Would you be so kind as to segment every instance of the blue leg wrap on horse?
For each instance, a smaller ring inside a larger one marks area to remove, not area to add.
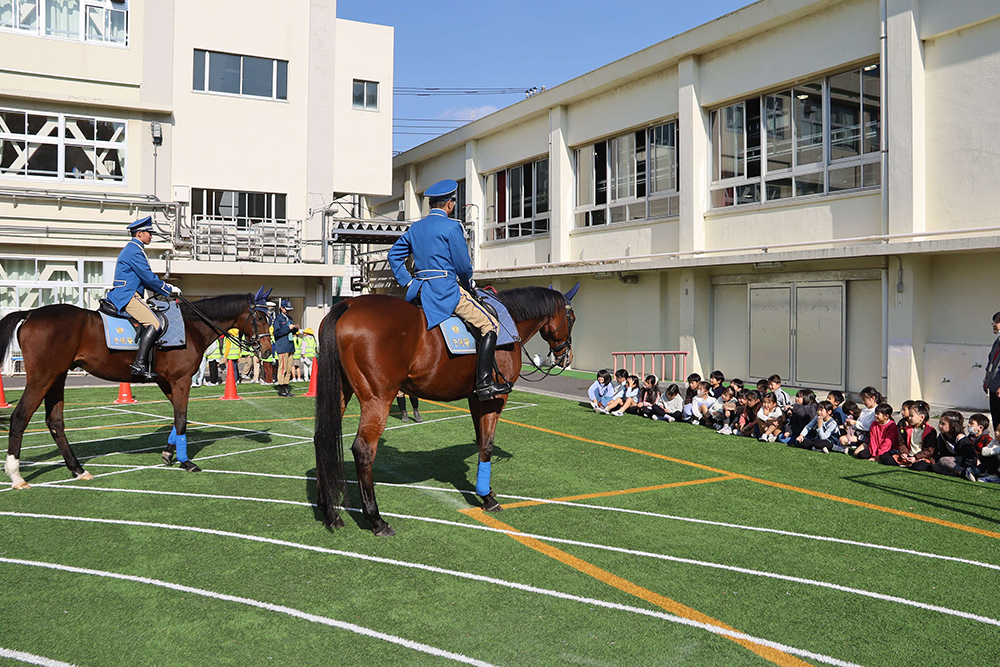
[[[490,484],[491,472],[491,462],[479,462],[476,487],[476,492],[481,496],[487,496],[490,492],[491,488]]]
[[[176,445],[176,440],[177,436],[176,427],[173,427],[171,432],[168,438],[168,444],[172,445]]]
[[[175,441],[176,449],[176,457],[179,462],[184,462],[188,460],[187,449],[187,437],[185,433],[184,435],[176,435]]]

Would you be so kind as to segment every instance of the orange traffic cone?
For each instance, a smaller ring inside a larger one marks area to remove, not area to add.
[[[8,408],[12,407],[6,400],[2,381],[2,377],[0,377],[0,408]]]
[[[130,383],[122,382],[119,386],[118,398],[114,402],[114,404],[132,404],[137,402],[133,397],[131,391]]]
[[[315,355],[312,360],[312,364],[308,391],[302,396],[309,397],[316,397],[316,390],[317,360]],[[2,387],[0,387],[0,396],[2,396]]]
[[[234,360],[228,360],[228,365],[225,390],[223,395],[219,400],[242,400],[240,396],[238,396],[236,384],[236,370]]]

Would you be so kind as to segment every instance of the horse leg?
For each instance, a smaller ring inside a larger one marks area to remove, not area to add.
[[[187,453],[186,416],[190,387],[190,378],[183,378],[171,384],[161,383],[161,389],[173,405],[174,413],[174,424],[167,444],[176,450],[176,456],[181,468],[189,472],[200,472],[201,470],[194,462],[190,461]],[[161,454],[166,464],[170,465],[170,447]]]
[[[384,430],[391,403],[391,397],[387,400],[373,398],[361,404],[361,415],[359,428],[352,446],[360,492],[363,516],[371,522],[373,533],[377,536],[395,536],[395,530],[382,519],[378,511],[372,475],[372,467],[376,454],[379,440]]]
[[[64,371],[55,381],[49,389],[45,397],[46,423],[47,427],[63,457],[66,465],[78,480],[92,480],[94,475],[84,470],[72,450],[65,434],[63,413],[64,409],[64,389],[67,375]]]
[[[495,430],[501,412],[506,403],[506,394],[486,402],[494,409],[484,410],[483,403],[474,396],[469,398],[470,409],[476,428],[477,443],[479,452],[479,461],[477,471],[476,492],[481,498],[483,502],[483,510],[497,512],[503,509],[496,497],[490,483],[491,473],[491,459],[493,454]]]
[[[8,453],[6,458],[5,471],[10,478],[14,489],[27,489],[31,486],[24,480],[20,473],[20,464],[19,460],[23,434],[31,417],[40,405],[46,394],[47,386],[34,383],[29,379],[18,403],[10,418]]]

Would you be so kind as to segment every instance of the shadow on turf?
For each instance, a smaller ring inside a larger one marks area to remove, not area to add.
[[[464,492],[461,496],[470,507],[481,507],[481,499],[475,493],[475,479],[478,457],[478,446],[474,443],[466,443],[429,451],[407,451],[392,446],[380,439],[372,473],[377,487],[379,482],[398,484],[417,484],[436,481]],[[360,493],[353,464],[347,460],[346,469],[348,481],[348,506],[354,509],[361,507]],[[510,453],[495,445],[492,458],[494,476],[501,470],[503,462],[514,457]],[[312,479],[306,482],[306,494],[309,502],[315,504],[317,500],[315,477],[316,472],[314,467],[306,475]],[[348,516],[362,529],[368,530],[372,527],[360,513],[352,511],[342,515],[346,521]],[[407,512],[409,507],[387,507],[380,503],[380,511]],[[314,516],[318,522],[323,519],[318,510],[314,507]]]
[[[923,481],[950,484],[960,484],[967,488],[969,484],[960,478],[934,474],[900,470],[890,468],[886,470],[854,476],[846,476],[841,479],[873,489],[933,507],[954,512],[991,523],[1000,525],[996,506],[981,505],[967,500],[961,500],[896,488],[880,482],[886,479],[883,475],[918,474]],[[990,484],[979,484],[985,489],[997,486]]]
[[[160,462],[160,452],[166,448],[170,429],[164,428],[157,432],[137,437],[115,439],[77,445],[70,441],[74,453],[82,459],[86,457],[100,457],[123,451],[150,448],[147,452],[135,452],[132,456],[149,457],[149,461],[137,462],[137,465],[155,465]],[[189,458],[194,459],[203,451],[215,444],[216,439],[232,436],[232,432],[219,429],[200,429],[188,432],[188,437],[199,442],[189,442],[188,448]],[[50,464],[54,466],[64,466],[63,459],[55,443],[51,443],[52,448],[41,454],[32,454],[33,449],[22,453],[22,460]],[[52,469],[48,466],[30,466],[21,469],[27,482]],[[247,433],[244,438],[257,444],[269,444],[273,441],[269,433]],[[80,461],[86,470],[88,461],[92,459]],[[108,462],[99,459],[98,462]]]

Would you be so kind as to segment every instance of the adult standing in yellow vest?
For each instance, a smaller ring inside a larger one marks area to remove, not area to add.
[[[236,382],[240,383],[239,361],[242,354],[242,348],[240,345],[233,343],[233,339],[238,339],[240,334],[238,329],[234,328],[228,331],[229,336],[225,339],[223,354],[227,362],[227,372],[231,368],[234,373]],[[231,360],[232,364],[228,363]]]
[[[301,364],[302,356],[302,338],[301,331],[297,331],[292,337],[294,348],[292,360],[292,371],[293,381],[297,382],[302,380]]]
[[[263,371],[264,369],[262,384],[269,385],[275,384],[275,366],[277,358],[272,346],[272,348],[268,356],[263,359]],[[273,325],[270,328],[272,342],[274,340],[273,331]]]
[[[303,380],[307,382],[310,380],[313,369],[313,360],[317,355],[318,347],[312,328],[307,328],[302,331],[302,350],[301,354],[302,358],[302,364]]]
[[[208,359],[208,380],[205,384],[211,386],[218,385],[220,381],[219,376],[219,362],[223,359],[221,337],[211,343],[206,351],[204,356]]]

